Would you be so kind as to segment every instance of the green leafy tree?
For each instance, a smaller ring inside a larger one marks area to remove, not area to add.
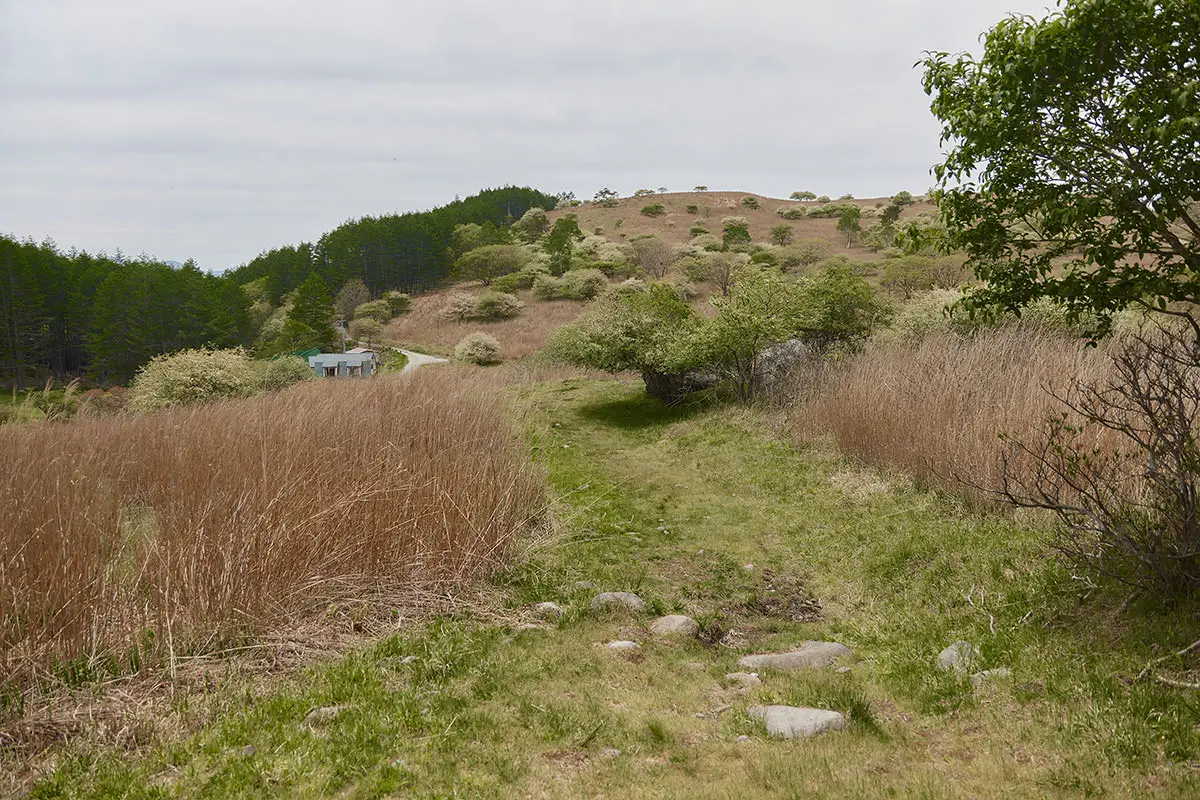
[[[772,227],[769,233],[769,240],[774,244],[780,246],[786,246],[792,242],[794,235],[794,231],[792,225],[780,224]]]
[[[837,230],[845,234],[847,238],[847,248],[851,247],[855,236],[861,231],[861,209],[856,206],[852,206],[843,209],[840,214],[837,226]]]
[[[803,238],[786,247],[780,254],[780,263],[785,269],[798,268],[804,269],[818,263],[828,257],[830,248],[829,243],[823,239],[811,238]]]
[[[704,363],[705,353],[696,347],[695,333],[701,322],[692,307],[680,297],[675,287],[668,284],[652,284],[646,290],[608,294],[599,299],[572,324],[558,329],[546,347],[550,356],[576,365],[615,373],[635,370],[642,375],[648,393],[668,404],[676,403],[693,388],[687,374]]]
[[[349,328],[349,335],[357,341],[365,343],[369,347],[381,341],[383,326],[379,320],[371,317],[361,317],[351,321]]]
[[[557,274],[561,274],[570,268],[571,257],[574,250],[575,243],[583,239],[584,235],[578,224],[578,217],[574,214],[568,214],[557,219],[546,238],[545,249],[550,256],[551,264],[551,271]]]
[[[546,211],[539,207],[532,207],[526,213],[510,227],[511,232],[522,241],[528,243],[536,242],[551,227]]]
[[[520,271],[530,263],[532,257],[523,247],[516,245],[486,245],[467,252],[456,261],[453,275],[460,280],[479,280],[486,286],[495,278],[507,274]]]
[[[1015,310],[1040,297],[1054,297],[1075,313],[1094,312],[1106,319],[1115,310],[1134,303],[1165,310],[1172,301],[1200,302],[1200,95],[1200,5],[1193,0],[1067,0],[1045,19],[1011,15],[986,33],[982,58],[933,52],[924,61],[924,86],[949,148],[945,160],[934,168],[950,245],[966,250],[975,273],[987,283],[966,301],[972,310],[994,307]]]
[[[790,199],[803,201],[814,200],[818,197],[816,194],[810,191],[795,191],[790,194]]]

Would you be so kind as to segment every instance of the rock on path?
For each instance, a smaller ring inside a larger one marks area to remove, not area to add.
[[[590,604],[590,608],[593,612],[615,609],[622,609],[638,613],[644,612],[646,607],[644,601],[635,594],[627,592],[604,592],[595,596]]]
[[[830,731],[840,730],[846,726],[846,718],[839,712],[815,708],[772,705],[770,706],[752,706],[746,710],[751,717],[764,723],[768,733],[772,738],[788,739],[808,737]]]
[[[699,631],[699,625],[693,618],[683,615],[667,615],[654,620],[650,626],[651,634],[658,636],[676,636],[691,637],[697,635]]]
[[[803,642],[800,647],[790,651],[749,655],[739,659],[739,665],[751,670],[764,669],[787,670],[805,668],[823,668],[831,666],[840,659],[852,657],[852,651],[841,643],[816,641]]]

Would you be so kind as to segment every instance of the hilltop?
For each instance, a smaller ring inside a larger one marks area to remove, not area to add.
[[[767,242],[772,228],[781,224],[791,224],[796,239],[815,238],[829,242],[833,254],[844,254],[856,260],[871,261],[884,257],[859,244],[847,249],[845,236],[837,231],[837,216],[824,218],[805,216],[791,221],[778,215],[778,209],[800,209],[806,214],[827,204],[819,201],[798,201],[736,191],[699,191],[669,193],[620,198],[609,208],[589,200],[574,208],[561,208],[549,213],[552,222],[568,214],[575,214],[583,231],[591,234],[599,227],[606,237],[627,241],[645,235],[655,235],[673,244],[682,244],[693,238],[689,231],[693,226],[704,226],[715,235],[720,236],[722,219],[731,215],[747,219],[752,239],[756,242]],[[832,200],[834,204],[852,204],[861,208],[864,227],[873,222],[890,202],[891,197]],[[913,197],[916,201],[901,212],[901,220],[936,214],[938,208],[925,197]],[[663,205],[663,213],[657,217],[641,213],[641,208],[656,204]],[[753,208],[745,204],[745,198],[753,198],[759,207]],[[695,213],[689,210],[694,205]]]

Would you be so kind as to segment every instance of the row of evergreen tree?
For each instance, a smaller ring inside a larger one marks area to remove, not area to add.
[[[453,264],[453,255],[447,252],[456,225],[474,223],[506,227],[533,207],[554,209],[557,197],[529,188],[506,187],[485,190],[476,195],[428,211],[364,218],[347,222],[323,235],[315,244],[306,243],[274,249],[264,253],[231,273],[240,284],[266,277],[267,300],[277,305],[283,296],[297,287],[311,272],[316,272],[328,288],[335,289],[356,278],[363,280],[374,297],[392,289],[414,294],[426,291],[446,279]]]
[[[352,220],[323,235],[316,243],[274,249],[223,275],[206,274],[190,262],[179,268],[145,258],[133,260],[75,251],[62,252],[51,242],[39,244],[0,235],[0,382],[21,386],[50,377],[86,376],[105,383],[127,382],[141,365],[157,354],[198,346],[230,347],[251,345],[257,333],[250,312],[251,302],[242,285],[263,278],[270,303],[277,305],[312,274],[332,290],[355,278],[363,280],[376,297],[391,289],[417,293],[435,286],[449,274],[453,257],[447,253],[455,225],[472,223],[507,226],[531,207],[554,208],[556,197],[528,188],[507,187],[489,190],[433,210]]]
[[[126,382],[145,361],[160,353],[208,344],[228,348],[251,341],[254,333],[249,314],[250,300],[235,281],[201,271],[190,262],[179,268],[151,260],[89,255],[81,251],[60,252],[52,242],[37,244],[0,235],[0,377],[20,387],[34,379],[88,375],[102,382]]]

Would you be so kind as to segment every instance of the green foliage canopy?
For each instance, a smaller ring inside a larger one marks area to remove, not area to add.
[[[1060,10],[1043,19],[1012,15],[987,32],[982,58],[933,52],[924,61],[924,86],[951,150],[934,171],[940,186],[939,201],[951,245],[966,250],[971,267],[987,283],[966,301],[972,311],[993,307],[1016,311],[1038,297],[1054,297],[1076,313],[1095,312],[1106,318],[1112,311],[1136,302],[1164,309],[1170,301],[1200,302],[1200,59],[1200,5],[1193,0],[1066,0]]]

